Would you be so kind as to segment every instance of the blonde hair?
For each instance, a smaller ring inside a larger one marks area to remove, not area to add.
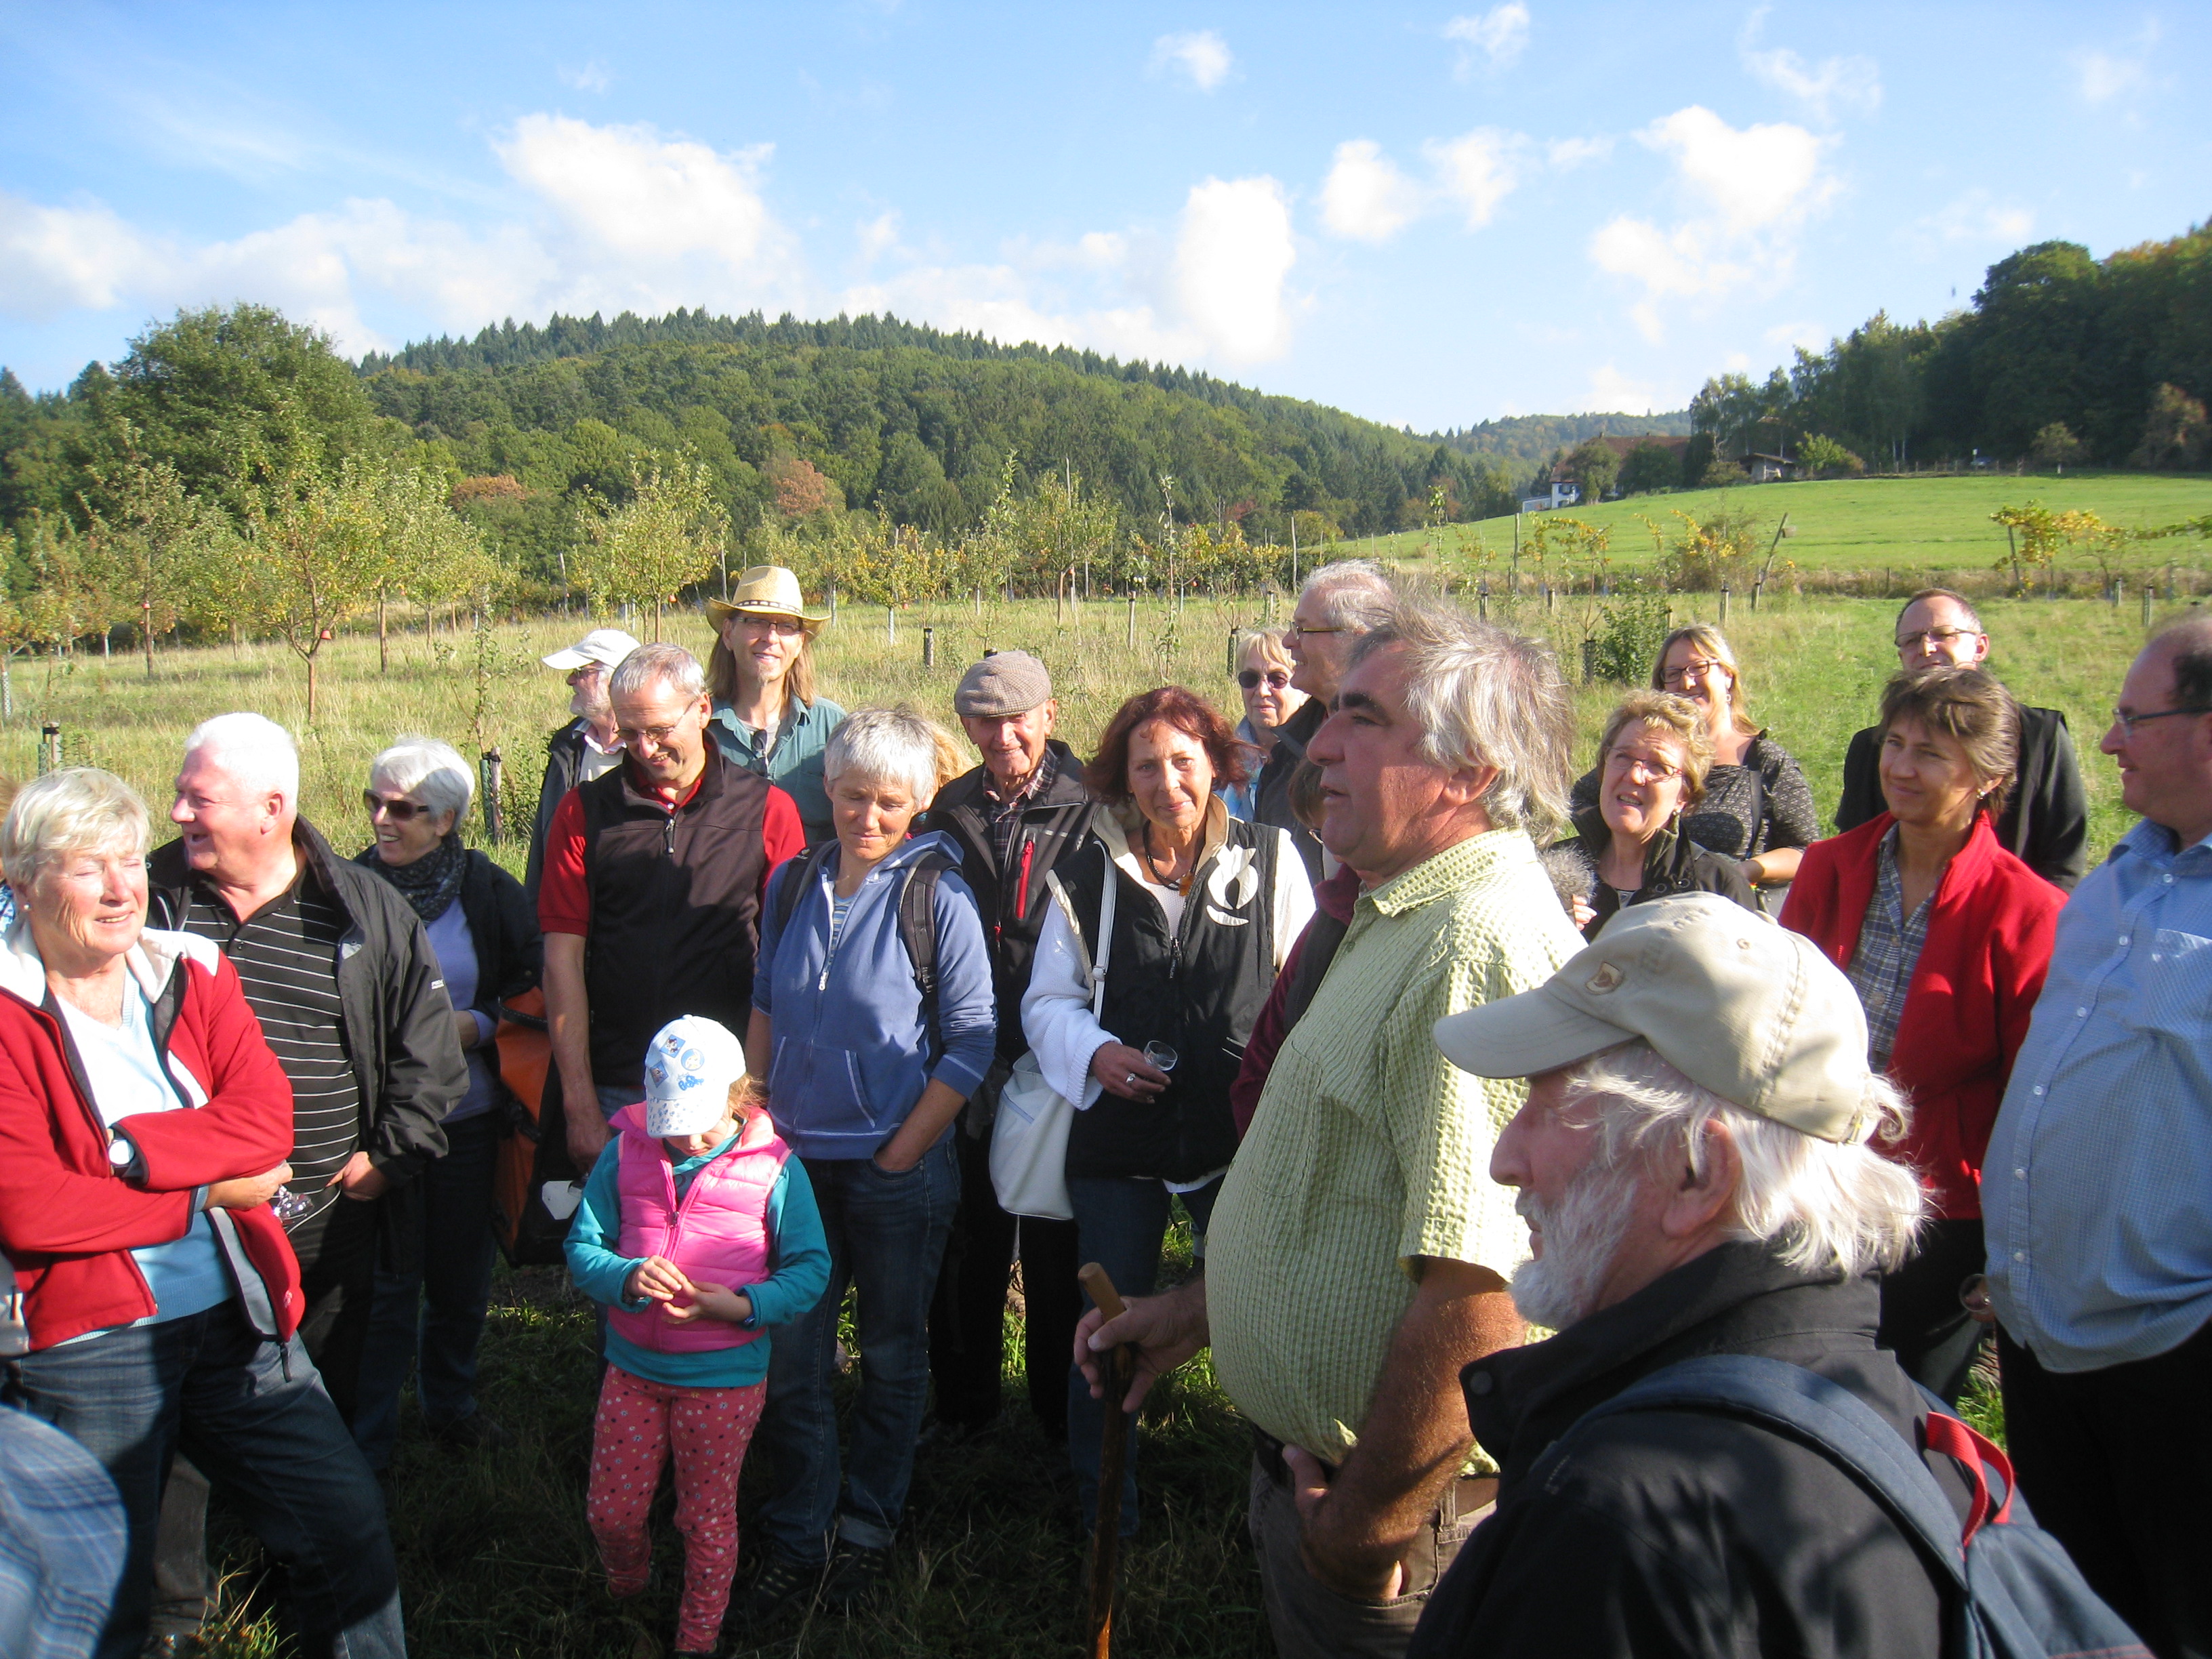
[[[1666,658],[1676,644],[1686,642],[1728,669],[1729,683],[1729,706],[1734,730],[1754,731],[1743,691],[1742,676],[1731,647],[1718,629],[1708,624],[1698,623],[1674,629],[1664,638],[1655,659],[1651,676],[1651,690],[1668,690],[1664,682]]]
[[[80,767],[51,772],[21,787],[0,826],[0,867],[10,886],[27,893],[47,864],[71,854],[121,848],[143,856],[150,838],[150,816],[142,798],[118,776],[100,769]]]
[[[1262,665],[1290,671],[1296,667],[1288,650],[1289,630],[1260,630],[1245,633],[1237,659],[1240,669],[1250,665],[1255,655]]]
[[[1601,771],[1613,746],[1628,726],[1637,723],[1677,739],[1683,749],[1684,807],[1695,805],[1704,798],[1705,781],[1715,753],[1712,737],[1698,707],[1683,696],[1661,691],[1638,690],[1627,694],[1607,717],[1598,749],[1598,765]]]

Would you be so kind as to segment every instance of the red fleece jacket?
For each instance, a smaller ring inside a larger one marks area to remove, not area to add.
[[[1913,1103],[1910,1132],[1899,1146],[1884,1150],[1920,1171],[1937,1215],[1945,1219],[1979,1218],[1979,1173],[1994,1120],[2047,970],[2057,917],[2067,896],[2000,846],[1984,812],[1964,848],[1948,866],[1934,898],[1924,944],[1909,984],[1887,1073]],[[1782,914],[1781,923],[1813,940],[1840,968],[1847,969],[1877,884],[1879,845],[1894,820],[1886,812],[1856,829],[1807,848]]]
[[[191,1109],[143,1113],[118,1120],[113,1130],[137,1147],[144,1175],[127,1180],[111,1164],[110,1133],[92,1104],[24,929],[0,950],[0,1247],[16,1272],[34,1352],[88,1332],[131,1323],[155,1311],[155,1300],[130,1250],[178,1240],[188,1231],[199,1189],[219,1181],[264,1173],[289,1157],[294,1138],[292,1090],[245,998],[235,970],[209,942],[149,930],[130,959],[139,983],[156,1006],[155,1034]],[[280,1224],[266,1205],[216,1215],[217,1237],[250,1317],[267,1334],[289,1340],[302,1312],[297,1264]],[[174,1004],[174,1023],[161,1031],[164,1004]]]

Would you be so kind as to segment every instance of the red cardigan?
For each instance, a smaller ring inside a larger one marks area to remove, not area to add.
[[[1911,1130],[1891,1154],[1920,1170],[1937,1215],[1947,1219],[1979,1218],[1979,1170],[1996,1113],[2048,968],[2057,916],[2067,896],[2000,846],[1984,812],[1965,846],[1947,867],[1935,895],[1923,946],[1909,984],[1889,1066],[1889,1076],[1912,1100]],[[1886,812],[1856,829],[1807,848],[1781,915],[1782,924],[1811,939],[1839,968],[1847,969],[1877,884],[1879,844],[1894,820]]]
[[[114,1127],[139,1150],[143,1177],[125,1179],[109,1159],[110,1133],[92,1105],[23,923],[0,945],[0,1247],[15,1272],[34,1352],[83,1334],[131,1323],[156,1311],[152,1294],[130,1250],[177,1240],[187,1232],[199,1189],[218,1181],[260,1174],[288,1158],[294,1142],[292,1090],[246,1000],[235,970],[210,942],[149,929],[126,960],[153,1005],[155,1041],[191,1109],[131,1115]],[[266,1334],[288,1340],[302,1313],[298,1267],[280,1224],[267,1206],[209,1213],[248,1319]]]

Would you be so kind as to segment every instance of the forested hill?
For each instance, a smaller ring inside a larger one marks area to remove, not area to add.
[[[1517,416],[1485,421],[1465,429],[1455,428],[1437,435],[1436,441],[1455,452],[1501,459],[1511,466],[1516,477],[1596,435],[1627,438],[1688,435],[1692,430],[1691,413],[1687,409],[1662,414],[1638,416],[1619,413]]]
[[[899,522],[948,533],[976,523],[994,496],[1009,451],[1024,474],[1071,473],[1109,497],[1130,527],[1157,524],[1171,490],[1177,520],[1218,524],[1241,518],[1249,536],[1286,540],[1292,511],[1319,515],[1304,533],[1358,534],[1420,523],[1441,491],[1448,517],[1480,516],[1510,499],[1511,479],[1503,463],[1311,403],[1264,393],[1187,369],[1031,344],[1012,346],[873,316],[814,322],[678,312],[658,319],[554,317],[546,325],[503,324],[468,340],[422,343],[360,365],[375,409],[424,440],[447,445],[464,473],[512,476],[531,491],[565,491],[623,470],[624,453],[690,447],[714,468],[733,517],[744,523],[774,503],[778,475],[800,461],[828,477],[848,507],[879,507]]]

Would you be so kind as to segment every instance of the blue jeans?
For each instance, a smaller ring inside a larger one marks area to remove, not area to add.
[[[8,1401],[70,1433],[99,1460],[116,1483],[130,1523],[129,1559],[98,1650],[99,1659],[133,1659],[146,1638],[155,1530],[172,1451],[180,1449],[229,1494],[270,1553],[289,1569],[304,1654],[354,1659],[404,1659],[398,1571],[379,1488],[297,1338],[282,1346],[254,1333],[233,1301],[214,1310],[149,1326],[127,1328],[11,1362]]]
[[[1117,1291],[1126,1297],[1152,1293],[1173,1200],[1179,1198],[1189,1216],[1195,1245],[1202,1250],[1204,1236],[1221,1185],[1218,1179],[1195,1191],[1172,1195],[1158,1180],[1069,1176],[1067,1183],[1079,1240],[1078,1261],[1103,1265]],[[1095,1521],[1103,1431],[1103,1403],[1091,1397],[1088,1384],[1069,1359],[1069,1452],[1086,1528]],[[1128,1419],[1120,1523],[1121,1535],[1132,1537],[1137,1530],[1136,1419]],[[1094,1304],[1085,1294],[1085,1310]]]
[[[446,1125],[448,1150],[420,1175],[420,1266],[411,1274],[379,1271],[351,1431],[373,1469],[387,1465],[398,1438],[400,1393],[420,1354],[417,1395],[426,1425],[434,1431],[448,1428],[477,1412],[474,1388],[496,1251],[493,1219],[493,1182],[505,1124],[495,1110]]]
[[[831,1532],[862,1547],[885,1548],[893,1541],[907,1496],[928,1385],[927,1320],[944,1250],[958,1206],[960,1173],[953,1133],[949,1132],[906,1173],[888,1174],[869,1159],[805,1160],[831,1255],[829,1286],[813,1310],[771,1331],[766,1402],[757,1443],[774,1449],[775,1488],[760,1516],[776,1553],[811,1566],[826,1560]],[[837,1416],[833,1390],[839,1314],[848,1285],[857,1287],[860,1387],[841,1487]]]

